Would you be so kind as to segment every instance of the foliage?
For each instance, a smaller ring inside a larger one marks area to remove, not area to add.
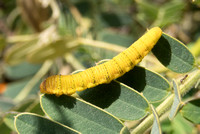
[[[127,134],[150,132],[149,128],[153,125],[151,133],[171,133],[175,134],[182,133],[199,133],[198,127],[200,122],[199,81],[200,83],[199,57],[200,53],[199,20],[197,16],[200,11],[198,0],[191,2],[183,0],[158,1],[154,0],[149,1],[145,0],[127,0],[123,1],[117,0],[98,0],[94,1],[90,0],[60,0],[62,1],[48,0],[44,1],[40,0],[10,0],[9,2],[2,0],[0,3],[0,24],[0,67],[1,71],[0,76],[0,129],[2,133],[9,134],[14,132],[25,133],[118,133]],[[164,32],[150,54],[145,57],[141,63],[132,70],[121,77],[108,84],[100,85],[96,87],[79,92],[71,96],[40,95],[39,90],[39,85],[47,76],[57,74],[68,74],[75,70],[82,70],[100,63],[111,58],[129,46],[144,33],[147,29],[155,26],[160,26]]]

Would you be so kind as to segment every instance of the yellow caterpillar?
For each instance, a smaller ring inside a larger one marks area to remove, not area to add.
[[[76,91],[80,91],[85,90],[85,89],[94,87],[100,84],[107,83],[111,82],[112,80],[117,78],[129,71],[137,64],[143,59],[143,57],[147,55],[158,41],[162,34],[162,30],[158,27],[155,27],[151,29],[139,39],[128,48],[124,51],[119,54],[109,61],[99,65],[89,68],[84,71],[71,75],[56,75],[48,77],[48,78],[41,83],[40,88],[41,93],[54,94],[58,96],[62,95],[63,94],[70,95],[76,92]]]

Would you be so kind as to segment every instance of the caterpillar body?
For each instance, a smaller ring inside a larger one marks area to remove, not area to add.
[[[68,75],[54,75],[49,77],[41,83],[40,88],[41,93],[54,94],[58,96],[62,95],[63,94],[70,95],[76,92],[76,91],[80,91],[97,86],[97,85],[105,83],[110,83],[112,80],[117,78],[129,71],[137,64],[143,59],[143,57],[147,55],[158,41],[162,34],[162,30],[158,27],[154,27],[141,37],[128,48],[124,51],[119,54],[112,59],[106,62],[96,66],[89,68],[84,71],[80,72],[76,74]]]

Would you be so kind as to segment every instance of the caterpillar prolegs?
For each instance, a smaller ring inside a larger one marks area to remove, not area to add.
[[[128,48],[124,51],[119,54],[112,59],[106,62],[96,66],[89,68],[84,71],[75,74],[69,75],[56,75],[48,77],[48,78],[41,83],[40,88],[41,93],[54,94],[58,96],[62,95],[63,94],[70,95],[76,92],[76,91],[80,91],[85,90],[85,89],[94,87],[100,84],[107,83],[111,82],[112,80],[117,78],[129,71],[137,64],[143,59],[143,57],[147,55],[158,41],[162,34],[162,30],[158,27],[155,27],[151,29],[141,37]]]

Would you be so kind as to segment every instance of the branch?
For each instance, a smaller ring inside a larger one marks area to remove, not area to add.
[[[189,74],[190,77],[187,79],[186,80],[184,84],[180,85],[180,92],[181,96],[184,96],[196,83],[200,78],[200,70],[196,70]],[[150,128],[153,123],[154,118],[153,114],[150,114],[147,118],[142,121],[131,133],[132,134],[141,134],[145,132],[148,128]],[[156,108],[156,110],[159,116],[161,116],[165,113],[166,113],[168,109],[170,109],[174,100],[174,96],[176,95],[172,94],[167,98],[167,99]]]

